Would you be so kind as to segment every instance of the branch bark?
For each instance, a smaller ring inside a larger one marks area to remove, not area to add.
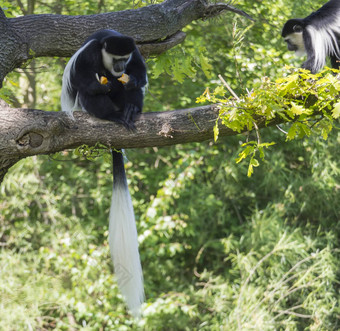
[[[62,112],[52,112],[30,109],[13,109],[0,100],[0,159],[0,183],[10,166],[14,164],[21,159],[29,156],[41,154],[49,154],[68,149],[73,149],[84,144],[94,146],[99,143],[116,148],[138,148],[158,146],[158,147],[193,142],[205,141],[213,138],[213,128],[218,118],[219,109],[216,105],[162,112],[142,113],[136,121],[136,131],[132,132],[126,130],[122,125],[113,122],[96,119],[84,112],[74,112],[74,119]],[[219,128],[219,137],[240,134],[222,125]],[[259,128],[280,123],[276,120],[269,124],[259,119],[257,124]]]
[[[69,117],[65,112],[50,112],[32,109],[20,109],[10,108],[1,101],[0,109],[0,160],[20,159],[32,155],[53,153],[67,149],[72,149],[85,144],[93,146],[99,143],[117,148],[138,148],[156,146],[164,146],[197,141],[203,141],[213,137],[213,127],[218,116],[218,108],[214,106],[207,106],[163,112],[149,113],[143,113],[136,119],[136,131],[128,131],[121,125],[114,122],[101,120],[80,111],[74,112],[74,118]],[[234,132],[221,128],[221,134],[232,134]]]
[[[155,113],[142,113],[136,122],[136,131],[132,132],[126,130],[123,126],[116,123],[97,119],[84,112],[74,112],[74,119],[62,112],[50,112],[39,110],[10,108],[4,101],[0,101],[0,183],[9,168],[19,160],[28,156],[53,153],[67,149],[72,149],[85,144],[93,146],[99,143],[116,148],[129,148],[172,145],[182,143],[211,139],[213,135],[213,127],[218,116],[218,111],[216,107],[210,106]],[[230,130],[221,129],[221,134],[233,134]]]

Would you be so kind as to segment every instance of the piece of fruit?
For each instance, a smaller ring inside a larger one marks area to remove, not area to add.
[[[96,78],[100,84],[105,85],[108,83],[108,79],[104,76],[101,76],[100,79],[98,73],[95,74]]]
[[[101,76],[100,79],[100,84],[104,85],[108,83],[108,79],[104,76]]]
[[[123,84],[125,84],[129,82],[129,76],[127,74],[123,74],[119,79],[118,77],[118,81],[119,81]]]

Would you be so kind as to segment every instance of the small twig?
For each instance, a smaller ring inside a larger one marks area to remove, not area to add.
[[[240,101],[240,99],[236,94],[231,88],[227,82],[226,82],[222,76],[222,75],[219,74],[218,76],[219,78],[225,86],[237,101]]]
[[[206,15],[205,13],[206,18],[214,17],[215,16],[223,11],[230,11],[245,17],[253,21],[255,21],[252,17],[245,12],[241,10],[230,5],[229,6],[230,1],[228,4],[222,3],[217,3],[209,5],[206,8]]]
[[[280,131],[287,135],[289,133],[285,131],[278,125],[275,126],[280,130],[278,131]]]
[[[253,124],[255,128],[256,133],[258,142],[258,145],[262,144],[261,143],[261,139],[258,126],[257,125],[255,121],[254,120]]]
[[[308,319],[313,318],[313,315],[309,315],[297,313],[289,310],[284,310],[286,311],[278,311],[279,314],[274,318],[277,318],[283,315],[292,315],[300,318],[304,318]]]
[[[201,131],[201,130],[197,124],[196,123],[192,115],[190,114],[188,114],[188,118],[192,121],[199,131]]]

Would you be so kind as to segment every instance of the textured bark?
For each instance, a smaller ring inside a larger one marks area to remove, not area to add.
[[[33,155],[52,153],[66,149],[71,149],[86,144],[93,147],[97,142],[117,148],[129,148],[159,146],[164,146],[205,140],[213,138],[213,127],[218,116],[218,109],[214,106],[208,106],[155,113],[142,113],[136,121],[136,131],[129,131],[121,125],[116,123],[97,119],[84,112],[74,112],[74,119],[62,112],[48,112],[40,110],[24,109],[12,109],[0,103],[0,160],[6,160],[22,158]],[[221,135],[234,133],[226,128],[221,128]]]
[[[116,148],[139,148],[157,146],[158,147],[184,143],[205,141],[213,138],[213,128],[220,112],[217,106],[207,106],[163,112],[145,113],[141,114],[136,122],[136,132],[127,131],[122,125],[113,122],[96,119],[84,112],[74,112],[74,118],[70,118],[65,112],[48,112],[40,110],[24,109],[11,109],[4,102],[0,100],[0,183],[9,167],[19,160],[28,156],[53,153],[67,149],[72,149],[85,144],[93,146],[99,143]],[[238,133],[222,125],[219,128],[219,137],[239,134]],[[274,120],[269,124],[259,119],[257,123],[259,128],[280,123],[279,120]]]
[[[74,112],[74,119],[62,112],[48,112],[40,110],[22,109],[12,109],[2,101],[0,103],[0,184],[9,167],[19,160],[28,156],[53,153],[67,149],[75,148],[84,144],[93,146],[99,143],[117,148],[147,147],[154,146],[163,146],[211,139],[213,135],[213,128],[218,115],[218,108],[211,106],[156,113],[143,113],[136,121],[136,132],[127,131],[122,125],[113,122],[101,120],[90,116],[84,112]],[[220,135],[233,134],[233,132],[222,126]]]

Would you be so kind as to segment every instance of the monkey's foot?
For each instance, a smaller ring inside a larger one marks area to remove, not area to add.
[[[136,106],[132,104],[127,104],[124,110],[123,117],[123,121],[127,124],[129,129],[131,130],[135,130],[136,129],[134,124],[137,114],[140,113],[140,109]]]

